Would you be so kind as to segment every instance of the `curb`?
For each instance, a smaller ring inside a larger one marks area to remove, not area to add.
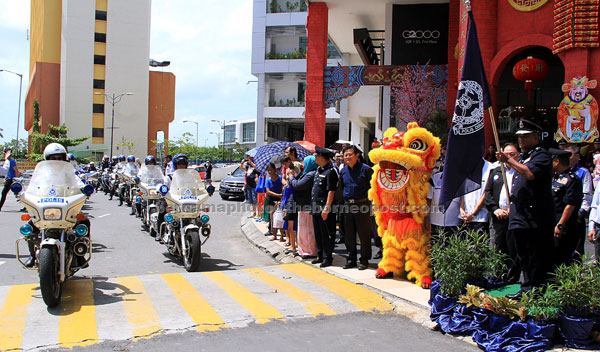
[[[269,238],[259,231],[252,220],[246,217],[245,213],[241,220],[241,230],[244,235],[251,243],[264,252],[268,254],[277,261],[284,264],[301,262],[299,259],[292,255],[285,254],[283,248],[279,245],[269,241]]]

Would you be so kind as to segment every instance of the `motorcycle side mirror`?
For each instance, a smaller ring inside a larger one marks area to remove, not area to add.
[[[159,188],[159,192],[164,195],[168,193],[169,189],[170,188],[166,185],[161,185]]]
[[[12,184],[10,188],[13,193],[17,194],[21,192],[23,188],[21,184],[21,183],[16,182]]]
[[[89,196],[94,193],[94,188],[93,186],[88,184],[89,185],[84,186],[83,189],[83,193],[87,196]]]

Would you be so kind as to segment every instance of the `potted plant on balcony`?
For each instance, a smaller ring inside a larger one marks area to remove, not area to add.
[[[556,288],[557,295],[561,305],[561,309],[558,319],[560,333],[565,340],[565,346],[573,348],[584,348],[589,349],[600,348],[600,344],[593,339],[592,333],[595,322],[594,314],[600,309],[600,267],[592,263],[588,256],[584,256],[580,261],[573,262],[569,265],[561,264],[553,274],[552,281]]]

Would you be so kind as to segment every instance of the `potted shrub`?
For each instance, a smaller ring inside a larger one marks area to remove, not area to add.
[[[562,264],[557,268],[553,274],[552,280],[561,308],[558,318],[558,324],[560,333],[565,340],[565,346],[575,348],[600,348],[596,341],[594,341],[592,334],[595,321],[594,313],[600,308],[600,267],[593,264],[588,256],[584,256],[581,261],[574,262],[569,265]]]

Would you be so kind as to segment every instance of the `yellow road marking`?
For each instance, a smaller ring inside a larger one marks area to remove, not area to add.
[[[162,328],[158,315],[150,299],[147,295],[144,285],[138,277],[125,277],[114,280],[119,284],[129,289],[122,295],[124,309],[128,320],[132,327],[132,333],[136,341],[139,338],[149,338],[159,333]]]
[[[280,312],[276,308],[262,300],[249,290],[229,277],[225,274],[221,272],[207,272],[203,274],[210,279],[242,306],[253,314],[259,324],[265,323],[273,319],[285,320]]]
[[[365,288],[345,280],[326,273],[309,265],[301,263],[289,264],[280,265],[279,267],[293,274],[315,283],[320,286],[325,288],[344,298],[356,306],[363,311],[380,312],[389,311],[393,309],[392,305],[379,295]]]
[[[97,327],[95,313],[95,305],[93,295],[94,289],[92,280],[72,280],[65,283],[63,287],[60,317],[59,324],[59,344],[63,347],[84,346],[93,344],[98,342]]]
[[[312,295],[298,288],[291,284],[268,273],[261,269],[256,268],[254,269],[242,269],[254,277],[260,280],[267,285],[286,295],[291,299],[300,303],[306,310],[306,311],[314,316],[323,315],[336,315],[337,313],[327,305]]]
[[[205,299],[201,295],[184,277],[179,274],[160,274],[171,289],[185,310],[197,325],[197,331],[201,332],[206,331],[214,331],[228,327],[219,315]]]
[[[32,299],[35,288],[37,288],[38,284],[29,284],[25,285],[18,285],[10,287],[1,310],[0,311],[0,351],[5,351],[13,349],[20,349],[26,322],[27,314],[27,309]]]

